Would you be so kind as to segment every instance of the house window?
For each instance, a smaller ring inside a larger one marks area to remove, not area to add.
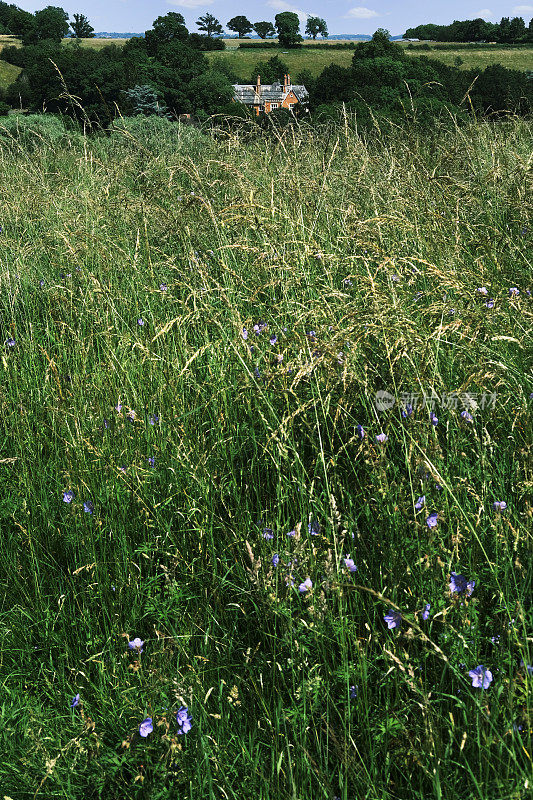
[[[271,103],[270,105],[271,109],[275,109],[279,108],[279,103]]]

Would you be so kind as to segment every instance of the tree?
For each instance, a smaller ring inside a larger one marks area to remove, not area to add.
[[[525,23],[522,17],[515,17],[511,19],[509,28],[510,38],[511,42],[519,42],[526,38],[526,28]]]
[[[86,16],[82,14],[74,14],[74,21],[70,23],[73,33],[73,37],[78,38],[94,38],[94,28],[90,24]]]
[[[153,22],[152,29],[146,31],[144,38],[147,50],[150,55],[155,56],[160,46],[173,41],[187,41],[189,34],[184,18],[180,13],[174,12],[170,12],[163,16],[160,16]]]
[[[354,65],[359,59],[371,59],[387,57],[397,60],[406,58],[405,52],[401,46],[390,41],[390,34],[388,30],[380,28],[374,33],[371,41],[359,43],[356,47],[352,61]]]
[[[293,12],[283,12],[275,15],[275,25],[277,30],[279,43],[281,47],[296,48],[301,46],[302,38],[299,32],[300,24],[299,18],[297,14]]]
[[[229,106],[233,97],[233,88],[228,79],[224,74],[211,70],[193,79],[188,86],[188,93],[194,109],[202,110],[208,114],[214,114]]]
[[[199,17],[199,19],[195,22],[199,29],[207,34],[207,36],[217,35],[221,35],[224,33],[223,28],[219,21],[210,13],[206,13],[204,16]]]
[[[240,38],[244,37],[252,31],[253,27],[249,20],[244,16],[240,15],[232,18],[227,24],[227,28],[232,31],[236,32]]]
[[[140,115],[147,116],[155,115],[160,116],[168,116],[166,105],[159,100],[158,94],[152,85],[145,84],[143,85],[137,85],[123,92],[132,108],[132,112],[134,116]]]
[[[318,17],[310,16],[307,20],[306,27],[305,31],[306,35],[315,39],[319,33],[322,37],[327,38],[328,36],[328,30],[327,25],[324,19]]]
[[[34,24],[32,29],[26,33],[23,39],[23,44],[29,44],[45,40],[51,40],[59,43],[69,33],[69,15],[60,7],[48,6],[34,14]]]
[[[264,21],[260,21],[253,24],[253,29],[261,39],[270,38],[274,37],[276,35],[276,31],[272,23]]]
[[[289,68],[277,55],[264,62],[259,62],[256,64],[251,77],[251,83],[255,84],[259,75],[263,84],[271,84],[275,82],[283,83],[284,76],[289,73]]]

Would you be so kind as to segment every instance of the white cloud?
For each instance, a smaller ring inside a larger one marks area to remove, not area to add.
[[[365,7],[354,7],[348,11],[344,18],[351,19],[368,19],[380,16],[378,13],[373,10],[369,9]]]
[[[486,19],[494,17],[494,13],[489,9],[484,8],[486,9],[481,9],[480,11],[476,12],[473,18],[479,18]]]
[[[529,5],[518,5],[513,8],[512,13],[516,15],[528,14],[533,13],[533,6]]]
[[[211,5],[215,0],[166,0],[169,4],[180,7],[190,9],[195,9],[201,6]]]
[[[268,5],[275,10],[279,12],[283,12],[287,11],[292,12],[297,14],[299,18],[301,23],[305,22],[309,16],[309,14],[294,6],[284,0],[268,0]]]

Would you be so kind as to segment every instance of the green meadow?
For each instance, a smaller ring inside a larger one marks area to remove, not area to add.
[[[121,121],[113,130],[84,136],[55,118],[32,116],[0,124],[0,585],[0,787],[5,798],[308,800],[526,800],[531,789],[532,579],[532,206],[528,183],[532,129],[525,118],[462,124],[436,119],[432,132],[421,134],[412,123],[377,127],[361,136],[351,117],[338,127],[258,130],[252,121],[203,131],[153,117]]]

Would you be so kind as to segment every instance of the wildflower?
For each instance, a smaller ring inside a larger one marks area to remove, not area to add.
[[[433,512],[427,517],[426,522],[427,526],[431,529],[436,527],[438,522],[438,514],[437,512]]]
[[[145,324],[143,319],[141,318],[140,317],[137,321],[137,324],[142,327]]]
[[[315,536],[319,534],[320,532],[320,527],[319,523],[315,520],[312,520],[312,522],[308,524],[308,530],[309,534]]]
[[[248,339],[248,332],[246,328],[243,328],[242,331],[241,335],[244,341]]]
[[[310,578],[307,578],[306,580],[299,585],[298,589],[300,593],[304,593],[311,589],[312,587],[312,582]]]
[[[116,406],[115,405],[115,409],[119,414],[121,411],[123,406],[122,405],[119,400]]]
[[[420,291],[416,293],[413,298],[414,301],[418,301],[423,295],[424,294]]]
[[[533,675],[533,665],[526,664],[522,658],[520,662],[520,667],[524,667],[529,675]]]
[[[494,299],[491,298],[485,303],[486,307],[490,309],[494,307]]]
[[[473,418],[472,416],[467,410],[463,410],[460,415],[465,421],[469,422],[473,422]]]
[[[128,642],[128,646],[130,650],[135,650],[139,653],[143,653],[143,649],[144,641],[142,640],[138,637],[137,637],[133,640]]]
[[[508,504],[504,501],[495,501],[492,506],[494,511],[500,511],[500,512],[506,509]]]
[[[366,434],[362,425],[358,424],[356,429],[358,437],[362,440],[364,439]]]
[[[296,531],[294,530],[290,530],[286,535],[289,537],[295,537],[296,535]]]
[[[80,695],[78,692],[73,698],[70,704],[70,707],[73,708],[78,706],[80,702]]]
[[[260,379],[261,377],[260,372],[257,366],[256,368],[255,366],[254,370],[254,374],[256,378]]]
[[[493,645],[498,645],[500,642],[500,635],[495,635],[490,638],[490,640]]]
[[[388,440],[388,436],[384,433],[379,433],[375,438],[377,443],[383,444]]]
[[[425,622],[428,618],[430,613],[431,606],[428,602],[426,605],[422,614],[422,618]]]
[[[124,474],[128,473],[127,472],[127,468],[124,466],[120,466],[119,469],[120,472]]]
[[[460,594],[464,592],[467,596],[471,596],[475,586],[475,581],[467,581],[463,575],[455,572],[452,572],[450,576],[450,582],[449,587],[451,592]]]
[[[45,286],[45,282],[44,279],[41,279],[39,282],[40,287],[43,288]]]
[[[153,426],[155,426],[157,422],[159,422],[160,417],[158,415],[154,415],[149,417],[149,424]]]
[[[278,340],[276,335],[274,333],[270,338],[270,343],[273,347],[277,342]]]
[[[348,553],[346,557],[344,560],[344,564],[346,568],[348,568],[351,573],[356,572],[358,568],[357,567],[354,562],[352,558],[351,559]]]
[[[108,420],[104,418],[103,421],[103,425],[104,429],[109,429],[109,424]]]
[[[93,503],[89,500],[83,502],[83,508],[85,513],[93,514],[94,507]]]
[[[488,295],[488,291],[486,287],[481,287],[477,289],[477,291],[478,293],[484,296],[486,296]]]
[[[308,331],[306,335],[310,338],[309,339],[314,342],[316,339],[316,334],[314,330]]]
[[[11,347],[11,348],[16,346],[16,340],[15,340],[11,337],[9,337],[6,341],[6,346]]]
[[[277,567],[280,559],[279,554],[275,553],[272,558],[272,562],[273,566]]]
[[[433,411],[430,414],[430,421],[431,423],[435,428],[438,424],[438,419]]]
[[[346,286],[351,286],[352,284],[352,282],[350,278],[345,278],[343,281],[343,285]]]
[[[402,409],[401,414],[402,418],[407,418],[413,415],[413,408],[411,405],[407,405]]]
[[[191,729],[192,725],[192,716],[189,715],[187,707],[180,707],[176,715],[176,719],[179,727],[177,733],[180,734],[185,734]]]
[[[265,528],[263,531],[263,537],[267,540],[269,540],[273,539],[273,532],[271,528]]]
[[[136,417],[136,413],[134,410],[130,410],[127,415],[129,420],[129,421],[133,423]]]
[[[151,717],[147,717],[139,726],[139,735],[145,739],[149,734],[153,732],[153,726]]]
[[[165,283],[161,283],[159,286],[160,291],[165,292],[168,290],[168,285]]]
[[[511,287],[509,290],[509,296],[518,296],[520,293],[518,288],[516,287]]]
[[[276,357],[277,363],[282,363],[284,358],[283,354],[278,354]]]
[[[356,699],[357,695],[357,688],[355,685],[351,685],[349,691],[349,695],[351,699]]]
[[[400,626],[402,618],[400,613],[392,609],[390,609],[384,616],[384,618],[387,623],[388,629],[393,629]]]
[[[72,490],[68,490],[68,491],[63,493],[63,502],[69,504],[71,503],[75,496]]]
[[[483,665],[479,665],[474,669],[470,670],[468,674],[472,679],[472,686],[475,688],[480,688],[487,689],[490,685],[493,679],[491,671],[487,669],[485,669]]]
[[[425,504],[425,496],[420,496],[416,502],[414,507],[416,511],[420,511]]]
[[[148,457],[148,463],[151,467],[155,467],[155,457]]]

